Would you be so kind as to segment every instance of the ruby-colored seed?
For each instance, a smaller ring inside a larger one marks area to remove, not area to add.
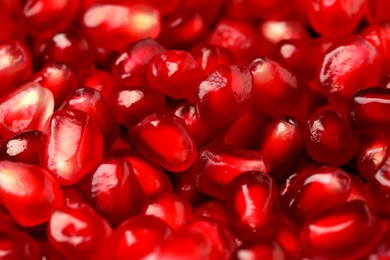
[[[41,259],[41,254],[38,242],[26,234],[20,231],[12,230],[13,231],[0,232],[0,254],[2,258],[7,259],[26,259],[37,260]]]
[[[76,90],[68,96],[61,107],[61,109],[76,109],[85,112],[99,127],[103,136],[104,146],[106,150],[112,145],[116,137],[119,133],[119,125],[114,116],[111,112],[106,101],[99,91],[92,88],[83,87]]]
[[[118,224],[133,215],[139,213],[143,191],[134,172],[131,167],[131,164],[124,160],[105,159],[99,162],[91,172],[90,177],[89,200],[97,211],[103,215],[111,223]]]
[[[2,83],[2,87],[0,92],[0,96],[3,96],[7,94],[13,89],[17,88],[20,84],[24,82],[31,76],[32,72],[32,63],[31,56],[27,48],[23,43],[18,41],[10,40],[11,41],[2,42],[0,45],[0,60],[2,61],[0,69],[0,79]]]
[[[156,38],[159,34],[161,30],[161,17],[158,9],[148,5],[133,3],[94,3],[84,13],[82,19],[82,25],[84,30],[97,46],[110,50],[117,51],[121,51],[130,42],[134,42],[146,38]]]
[[[22,132],[16,135],[3,144],[0,153],[0,157],[3,160],[7,160],[15,162],[19,162],[23,163],[39,165],[39,154],[41,138],[41,131],[36,131],[33,130]]]
[[[76,183],[92,169],[96,162],[102,158],[103,152],[103,140],[102,135],[98,126],[85,112],[79,110],[69,109],[64,109],[56,112],[48,119],[42,134],[40,161],[41,166],[49,170],[62,185],[71,185]]]
[[[260,172],[250,171],[241,174],[233,179],[226,188],[225,205],[228,219],[235,229],[240,237],[246,240],[247,239],[266,238],[271,235],[273,223],[279,209],[279,198],[276,185],[272,178],[268,175]]]
[[[21,132],[29,130],[42,130],[47,119],[53,113],[54,105],[54,100],[51,91],[34,82],[30,82],[23,85],[13,91],[6,96],[0,99],[0,118],[0,138],[4,140],[4,141]]]
[[[215,142],[204,147],[200,152],[197,159],[194,163],[193,172],[195,183],[199,191],[211,196],[221,199],[225,199],[226,186],[237,176],[246,171],[257,171],[268,174],[270,170],[270,166],[268,161],[261,153],[256,151],[233,147],[222,143]]]
[[[159,91],[149,87],[137,86],[132,87],[123,87],[114,89],[111,95],[109,102],[110,106],[115,117],[118,122],[125,127],[130,128],[136,125],[146,117],[156,112],[160,112],[164,111],[165,107],[165,96]]]
[[[245,113],[250,107],[252,96],[253,80],[248,68],[238,65],[232,65],[230,66],[222,65],[210,74],[202,81],[197,89],[196,98],[196,104],[201,120],[210,125],[217,127],[225,127]]]
[[[112,233],[113,235],[113,230],[103,217],[102,217],[86,204],[82,203],[75,203],[70,206],[61,208],[53,212],[48,223],[47,232],[49,242],[68,258],[75,259],[91,259],[102,258],[107,259],[112,257],[114,247]]]
[[[173,172],[179,172],[189,168],[196,158],[197,152],[196,147],[192,139],[188,133],[182,120],[176,116],[166,113],[161,113],[159,114],[153,114],[147,117],[137,125],[129,130],[129,136],[131,141],[134,145],[145,157],[166,169]]]
[[[144,215],[157,217],[164,221],[171,227],[175,229],[192,219],[192,208],[189,202],[175,193],[165,192],[158,192],[152,194],[145,199],[141,212]]]
[[[306,149],[309,155],[314,159],[325,164],[336,166],[340,166],[348,162],[356,153],[359,145],[359,139],[357,134],[350,127],[346,119],[337,111],[330,107],[321,109],[312,115],[304,129],[304,137]]]
[[[311,217],[304,225],[301,232],[301,240],[303,248],[310,254],[331,258],[337,257],[341,257],[345,259],[357,259],[366,255],[370,252],[381,237],[380,226],[379,220],[367,205],[360,201],[352,201],[330,209],[318,213]],[[370,236],[369,240],[365,239]]]
[[[173,232],[171,227],[163,221],[156,217],[152,216],[137,216],[130,218],[117,227],[114,233],[114,235],[118,241],[118,246],[116,252],[115,259],[140,259],[157,249],[161,242],[171,237]]]
[[[150,61],[153,57],[162,53],[165,51],[165,48],[156,41],[152,39],[147,38],[135,42],[128,45],[118,56],[115,60],[113,64],[112,69],[114,76],[122,83],[126,85],[133,86],[140,86],[144,85],[147,81],[146,77],[147,73],[147,68]]]
[[[37,166],[21,163],[16,163],[8,161],[0,161],[0,197],[2,201],[11,214],[15,221],[22,226],[34,226],[48,221],[53,210],[62,206],[62,192],[59,185],[53,177],[45,170]]]

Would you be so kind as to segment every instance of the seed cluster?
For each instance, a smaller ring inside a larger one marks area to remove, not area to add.
[[[292,259],[390,259],[390,1],[385,0],[19,0],[0,0],[0,259],[105,259],[275,260]]]

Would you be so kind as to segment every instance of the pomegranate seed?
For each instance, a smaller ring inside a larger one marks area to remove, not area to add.
[[[388,215],[390,212],[389,196],[390,192],[389,182],[390,176],[389,166],[390,164],[389,155],[387,152],[382,161],[378,163],[379,166],[371,178],[368,179],[368,186],[371,193],[375,200],[380,206],[379,211]]]
[[[152,58],[148,66],[147,74],[147,78],[150,85],[172,98],[177,99],[188,98],[186,99],[192,100],[201,75],[201,70],[195,59],[193,58],[191,54],[185,51],[180,51],[168,50]]]
[[[26,234],[20,231],[14,230],[3,232],[0,233],[0,254],[3,259],[26,259],[37,260],[41,259],[41,254],[39,246],[37,242],[32,238]]]
[[[183,171],[189,168],[196,158],[197,152],[196,147],[192,139],[188,133],[182,120],[176,116],[166,113],[159,114],[153,114],[147,117],[137,125],[129,130],[129,134],[130,140],[134,145],[145,157],[166,169],[173,172],[178,172]]]
[[[234,58],[232,53],[227,49],[220,47],[205,43],[206,44],[199,44],[192,48],[191,53],[203,71],[205,76],[211,74],[214,70],[218,68],[219,65],[228,65],[234,63]]]
[[[254,239],[268,237],[271,233],[272,222],[277,214],[279,207],[278,191],[274,181],[270,176],[260,172],[250,171],[241,174],[233,179],[226,188],[226,192],[225,205],[228,218],[240,237],[244,239]]]
[[[74,74],[68,66],[64,64],[54,63],[48,63],[45,67],[34,75],[32,77],[30,80],[38,83],[42,86],[48,89],[52,92],[54,98],[55,108],[58,108],[63,102],[66,97],[76,88],[77,84]]]
[[[221,65],[201,82],[197,90],[196,104],[202,121],[210,125],[217,127],[225,127],[237,119],[248,110],[251,102],[253,82],[251,74],[247,68],[239,65],[230,65],[232,66]]]
[[[390,60],[390,53],[388,49],[390,45],[390,24],[384,24],[382,25],[373,25],[365,29],[362,33],[363,37],[374,46],[375,46],[379,54],[380,63],[381,67],[381,74],[390,74],[390,67],[388,64]]]
[[[87,68],[93,66],[94,61],[95,57],[95,53],[91,45],[86,37],[83,32],[77,29],[71,28],[64,31],[58,32],[52,36],[46,45],[44,52],[45,59],[47,60],[65,64],[73,68],[77,71],[78,69]]]
[[[106,102],[102,96],[99,91],[91,88],[79,88],[69,95],[61,107],[61,109],[75,109],[83,111],[89,115],[89,116],[99,127],[103,136],[104,142],[104,148],[107,149],[112,145],[116,137],[120,133],[119,124],[117,123]]]
[[[150,161],[143,156],[135,150],[125,149],[120,149],[116,150],[111,150],[109,157],[125,160],[129,162],[143,190],[143,193],[147,196],[153,193],[161,191],[172,191],[172,184],[162,169],[156,164]]]
[[[122,125],[129,128],[138,124],[141,120],[155,112],[160,112],[164,111],[165,107],[165,99],[164,95],[160,92],[152,88],[146,87],[125,87],[114,89],[109,102],[116,120]]]
[[[374,86],[378,83],[380,72],[378,51],[375,48],[360,36],[354,35],[337,41],[327,50],[320,64],[321,64],[317,75],[317,81],[322,90],[329,96],[331,102],[344,111],[349,100],[356,91],[367,87]],[[344,64],[348,64],[348,66],[344,66]]]
[[[310,0],[307,11],[311,26],[319,33],[324,36],[333,37],[339,37],[348,35],[354,32],[360,21],[365,14],[367,9],[367,5],[368,1],[364,0],[336,0],[331,2],[324,0]]]
[[[278,43],[274,48],[274,54],[276,61],[283,65],[286,69],[290,71],[299,78],[313,80],[320,64],[321,60],[328,48],[332,45],[333,41],[326,39],[321,38],[317,39],[293,40],[285,40]]]
[[[32,72],[32,63],[31,56],[26,47],[23,43],[18,41],[10,40],[11,41],[2,42],[0,45],[0,59],[1,63],[0,72],[0,79],[2,83],[2,88],[0,94],[1,97],[7,94],[13,89],[14,89],[24,82],[31,76]]]
[[[253,93],[253,97],[256,102],[254,102],[253,107],[260,112],[270,116],[284,116],[293,115],[293,111],[297,108],[302,100],[302,97],[306,91],[293,74],[285,69],[278,63],[267,58],[262,59],[258,58],[253,61],[249,66],[254,78]]]
[[[368,5],[368,17],[371,22],[390,22],[390,18],[389,14],[386,10],[390,7],[389,2],[385,0],[376,0],[372,1],[367,1]]]
[[[390,128],[390,124],[388,122],[388,113],[385,112],[390,108],[389,99],[390,101],[390,90],[376,87],[377,88],[369,88],[358,91],[353,96],[349,106],[349,121],[351,125],[355,130],[365,134],[376,135],[382,135],[387,134]]]
[[[164,47],[157,42],[149,38],[147,38],[130,44],[119,54],[114,63],[112,69],[113,73],[118,80],[122,83],[126,85],[134,86],[138,86],[146,84],[147,80],[146,78],[148,65],[151,60],[154,56],[159,55],[165,51]]]
[[[190,169],[184,171],[174,176],[175,178],[173,182],[174,192],[187,200],[193,205],[197,204],[198,202],[202,201],[203,197],[203,194],[199,192],[197,188],[193,179],[192,171],[191,167]]]
[[[73,109],[65,109],[54,112],[47,122],[43,131],[41,147],[40,160],[42,166],[50,171],[56,178],[59,183],[63,185],[71,185],[77,182],[89,172],[93,168],[94,164],[102,158],[103,150],[103,139],[99,128],[90,118],[85,112]]]
[[[357,135],[350,127],[348,123],[340,113],[330,107],[326,107],[317,111],[317,112],[312,115],[304,129],[304,138],[306,149],[309,155],[314,159],[325,164],[336,166],[340,166],[346,163],[356,154],[359,144],[359,139]]]
[[[323,166],[310,170],[295,183],[291,186],[289,191],[283,196],[283,202],[285,206],[286,214],[297,223],[301,224],[310,216],[317,212],[346,202],[352,190],[353,183],[350,175],[346,172],[338,168],[329,166]]]
[[[235,239],[231,231],[226,227],[229,227],[213,219],[207,218],[200,218],[195,220],[183,227],[183,229],[187,228],[200,231],[208,236],[211,241],[211,251],[209,255],[211,259],[229,259],[232,254],[237,246],[236,245]]]
[[[255,242],[251,242],[245,243],[238,248],[231,259],[236,260],[245,260],[266,259],[279,259],[281,260],[288,259],[286,253],[283,249],[277,242],[273,241],[259,241]]]
[[[158,40],[165,46],[169,48],[178,48],[185,49],[189,48],[195,44],[195,43],[200,42],[205,39],[209,31],[208,26],[208,22],[205,17],[201,14],[191,10],[186,11],[178,13],[170,17],[165,21],[163,23],[162,30],[160,36]]]
[[[313,216],[305,223],[301,232],[301,240],[303,248],[309,253],[323,257],[332,258],[357,259],[368,254],[380,240],[380,225],[379,221],[367,205],[360,201],[352,201],[330,209],[318,213]],[[368,236],[370,239],[366,240]]]
[[[278,118],[273,120],[265,130],[262,139],[260,142],[259,151],[269,160],[271,167],[270,175],[279,180],[292,166],[298,157],[303,148],[303,136],[296,121],[291,118]]]
[[[0,99],[0,118],[0,136],[3,140],[7,140],[16,134],[29,130],[42,130],[46,121],[53,111],[54,107],[54,100],[51,91],[43,87],[37,83],[31,82],[21,86],[10,93],[6,96]]]
[[[194,209],[194,216],[197,218],[210,218],[224,224],[229,225],[229,221],[226,212],[224,202],[220,200],[215,199],[211,199],[200,204],[195,208]]]
[[[0,42],[4,42],[9,40],[14,39],[18,41],[23,42],[25,41],[26,36],[24,31],[20,30],[19,26],[16,20],[10,17],[8,17],[6,12],[1,14],[0,21],[2,25],[0,29]],[[19,3],[18,1],[14,1],[10,0],[9,2]],[[4,1],[2,1],[2,8],[4,8]]]
[[[265,54],[266,50],[262,50],[257,35],[255,28],[245,23],[226,18],[220,20],[211,33],[209,37],[208,43],[221,47],[225,48],[231,51],[234,56],[239,60],[251,60],[255,57],[261,54]]]
[[[248,0],[248,4],[251,8],[253,12],[256,16],[257,17],[261,19],[272,19],[270,18],[276,19],[284,16],[287,11],[288,11],[290,2],[285,0],[272,0],[268,1],[256,0]]]
[[[103,160],[99,162],[91,172],[90,179],[89,200],[97,211],[103,215],[111,223],[117,224],[120,223],[129,217],[138,213],[140,209],[143,192],[138,180],[133,171],[130,164],[126,161],[122,160],[112,160]]]
[[[180,10],[187,11],[185,12],[192,11],[197,12],[204,17],[207,21],[209,25],[213,25],[215,24],[217,19],[218,19],[222,9],[225,2],[222,0],[216,0],[212,2],[211,2],[207,0],[185,0],[187,1],[182,1],[180,8]]]
[[[39,153],[41,138],[41,131],[36,131],[32,130],[28,131],[22,132],[16,135],[3,144],[0,153],[0,158],[11,161],[16,162],[39,165]]]
[[[378,169],[384,161],[388,152],[390,145],[390,139],[387,137],[382,137],[378,138],[369,138],[363,139],[356,156],[357,166],[360,175],[367,179],[372,178]]]
[[[176,107],[174,111],[175,116],[181,118],[185,124],[188,133],[192,138],[197,147],[201,146],[205,144],[211,140],[216,131],[213,127],[211,127],[203,122],[200,118],[196,106],[188,102],[183,102]]]
[[[262,115],[257,113],[251,109],[244,114],[229,126],[223,135],[222,142],[229,145],[239,147],[245,148],[252,147],[256,146],[258,141],[258,134],[266,124],[269,119]]]
[[[140,259],[152,252],[161,244],[161,242],[171,237],[173,232],[171,227],[163,221],[156,217],[152,216],[136,216],[127,220],[117,227],[114,233],[115,236],[118,241],[118,247],[116,251],[115,259]]]
[[[80,1],[74,0],[61,0],[54,2],[50,0],[26,0],[28,1],[23,1],[23,5],[21,9],[21,22],[27,32],[35,36],[40,37],[48,37],[57,31],[67,28],[75,17],[79,10],[80,5]]]
[[[82,26],[87,35],[94,41],[95,45],[109,50],[120,51],[130,42],[134,42],[148,37],[155,38],[159,35],[161,28],[161,21],[160,12],[155,8],[151,6],[142,4],[123,3],[119,4],[113,3],[94,3],[84,13],[82,19]]]
[[[272,44],[276,44],[281,41],[286,40],[309,39],[309,33],[302,24],[297,22],[291,21],[265,21],[259,27],[261,34],[266,40]]]
[[[59,209],[53,212],[48,223],[47,231],[49,242],[68,258],[75,259],[93,259],[100,258],[107,259],[112,256],[113,244],[112,229],[106,221],[91,208],[87,205],[83,203],[75,203],[70,206]]]
[[[195,183],[199,191],[211,196],[222,199],[225,199],[226,186],[237,176],[246,171],[258,171],[264,173],[269,173],[270,167],[268,160],[265,159],[261,153],[252,150],[248,150],[234,147],[216,142],[204,147],[200,152],[197,159],[194,163],[193,168],[193,172]]]
[[[159,10],[163,16],[168,16],[174,14],[174,13],[178,8],[180,5],[182,1],[183,0],[171,0],[162,2],[159,0],[135,0],[131,2],[146,4],[153,6]],[[125,1],[127,0],[123,0]]]
[[[117,82],[115,78],[114,78],[112,74],[106,71],[97,69],[97,70],[88,71],[84,74],[81,75],[79,79],[79,86],[93,88],[99,91],[106,101],[108,101],[114,88],[117,86]]]
[[[46,171],[38,166],[21,163],[17,163],[6,161],[0,161],[0,196],[2,201],[11,214],[15,221],[19,224],[25,226],[32,226],[46,222],[54,209],[61,207],[62,203],[62,192],[59,185],[51,175]]]
[[[149,216],[154,216],[164,221],[171,227],[175,229],[192,219],[192,208],[189,202],[183,198],[174,193],[166,192],[157,192],[150,195],[146,198],[142,207],[142,214]]]

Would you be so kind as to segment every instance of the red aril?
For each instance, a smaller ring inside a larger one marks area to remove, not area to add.
[[[102,135],[98,126],[85,112],[73,109],[64,109],[56,112],[47,120],[42,136],[40,159],[40,164],[54,175],[60,184],[65,185],[71,185],[76,183],[87,174],[102,157],[103,153],[103,140]]]
[[[351,125],[355,130],[366,135],[377,136],[386,136],[390,129],[390,125],[389,121],[390,117],[388,111],[390,111],[390,89],[376,87],[359,90],[355,93],[350,101],[348,113],[348,118]]]
[[[364,0],[335,0],[331,1],[323,0],[310,0],[307,11],[311,26],[321,35],[334,38],[348,35],[354,32],[363,16],[365,15],[367,8],[367,3],[370,1]]]
[[[89,70],[84,73],[81,75],[79,75],[79,86],[82,87],[89,87],[98,90],[105,99],[107,102],[110,98],[111,94],[113,90],[117,85],[118,84],[116,80],[112,74],[104,70],[101,70],[98,69],[94,70]]]
[[[152,58],[149,63],[147,71],[147,79],[149,84],[169,97],[176,99],[181,99],[185,98],[192,101],[194,98],[195,89],[201,80],[201,70],[198,64],[191,54],[185,51],[179,50],[168,50]]]
[[[11,231],[0,232],[0,254],[3,259],[22,259],[37,260],[42,259],[41,254],[40,248],[38,242],[31,237],[24,233],[20,231],[14,230],[9,230]]]
[[[138,181],[142,188],[143,192],[146,196],[150,195],[156,192],[163,191],[172,192],[172,184],[170,180],[163,170],[156,164],[152,162],[143,156],[135,150],[129,149],[118,149],[116,150],[112,150],[108,156],[116,159],[120,159],[125,160],[129,162],[138,180]]]
[[[312,114],[304,129],[304,136],[305,146],[308,153],[313,159],[325,164],[335,166],[340,166],[348,162],[355,154],[359,146],[359,139],[357,134],[352,130],[347,121],[339,112],[331,107],[325,107]]]
[[[22,226],[34,226],[48,221],[53,210],[62,206],[62,192],[59,185],[53,177],[45,170],[37,166],[21,163],[16,163],[8,161],[0,161],[0,197],[2,201],[11,214],[15,221]]]
[[[91,88],[85,87],[83,88],[79,88],[69,95],[60,108],[61,109],[76,109],[85,112],[99,127],[103,136],[104,147],[107,151],[113,143],[120,131],[118,122],[115,120],[114,116],[108,106],[107,102],[98,90]]]
[[[171,227],[163,221],[156,217],[152,216],[137,216],[130,218],[117,227],[114,233],[114,235],[117,240],[118,246],[116,250],[115,259],[121,260],[130,259],[140,259],[157,249],[162,242],[172,236],[173,231]]]
[[[54,99],[54,103],[56,109],[62,104],[65,99],[77,86],[77,82],[73,72],[67,65],[58,63],[52,63],[50,62],[44,66],[41,70],[34,74],[30,80],[39,83],[43,87],[48,89],[52,92]]]
[[[188,222],[192,219],[192,208],[190,203],[185,199],[174,193],[168,192],[156,192],[146,197],[141,210],[143,215],[151,216],[155,216],[164,221],[171,227],[175,229]]]
[[[366,255],[378,244],[381,238],[380,224],[379,220],[367,205],[360,201],[352,201],[327,210],[319,212],[310,218],[303,226],[301,233],[301,240],[304,250],[310,254],[316,256],[330,258],[357,259]]]
[[[233,179],[228,185],[226,189],[225,202],[225,207],[230,224],[233,226],[237,233],[239,238],[246,240],[250,240],[262,238],[268,238],[272,234],[274,221],[279,211],[279,194],[275,182],[269,175],[255,171],[250,171],[241,174]]]
[[[39,153],[41,138],[41,131],[30,130],[32,131],[25,131],[18,134],[14,136],[8,140],[2,145],[0,153],[0,157],[3,160],[7,160],[15,162],[20,162],[22,163],[39,165]]]
[[[66,64],[72,68],[77,72],[82,69],[86,69],[94,66],[95,58],[95,52],[94,48],[86,37],[84,32],[80,30],[73,28],[69,28],[69,29],[55,33],[46,44],[44,52],[44,56],[46,60],[54,62]]]
[[[145,157],[166,169],[173,172],[179,172],[189,168],[196,158],[197,152],[196,147],[192,139],[188,133],[182,120],[176,116],[166,113],[160,113],[156,114],[153,114],[147,117],[138,124],[129,130],[129,138],[134,145]]]
[[[248,171],[258,171],[267,174],[270,170],[270,166],[268,161],[261,153],[256,151],[233,147],[219,142],[215,142],[207,145],[200,151],[198,157],[193,166],[193,172],[195,183],[199,191],[216,198],[223,199],[225,198],[227,185],[237,176]]]
[[[22,42],[13,40],[9,40],[0,44],[0,59],[1,63],[0,70],[0,79],[2,83],[1,91],[0,92],[0,96],[3,96],[7,94],[12,90],[18,87],[22,83],[23,83],[31,76],[32,72],[32,60],[31,55],[26,46]]]
[[[159,35],[161,28],[161,21],[160,12],[154,7],[148,5],[133,3],[117,3],[96,3],[91,5],[84,13],[82,19],[82,23],[83,29],[92,40],[96,46],[102,47],[109,50],[116,51],[121,51],[130,42],[134,42],[148,37],[155,38]]]
[[[252,95],[253,81],[252,76],[248,68],[240,65],[230,65],[232,66],[221,65],[204,79],[197,88],[196,99],[197,110],[202,121],[210,125],[217,127],[225,127],[237,119],[249,109],[252,99]]]
[[[60,0],[56,1],[46,0],[26,0],[28,1],[23,1],[23,5],[21,9],[21,16],[20,14],[21,23],[26,31],[31,34],[37,37],[50,37],[54,33],[60,30],[67,28],[72,22],[79,10],[80,4],[79,0]]]
[[[13,91],[6,96],[0,99],[0,123],[0,139],[7,140],[14,135],[27,130],[42,130],[47,119],[53,113],[54,105],[54,100],[51,91],[43,87],[39,83],[31,82],[23,85]]]
[[[295,75],[290,72],[278,63],[267,58],[257,58],[250,63],[249,68],[253,76],[253,101],[254,99],[253,105],[254,109],[266,115],[275,117],[276,116],[294,116],[294,112],[302,101],[302,96],[305,94],[306,90],[297,79]]]
[[[303,148],[303,135],[297,122],[292,118],[275,118],[265,129],[260,142],[259,151],[269,160],[271,167],[270,175],[279,180],[292,166],[300,154]]]
[[[53,212],[48,223],[47,230],[48,241],[68,258],[75,259],[95,259],[97,258],[108,259],[112,257],[114,253],[113,251],[114,247],[112,234],[113,233],[112,229],[105,219],[99,215],[91,208],[86,204],[79,202],[80,203],[75,203],[70,206],[59,209]]]
[[[135,214],[139,213],[143,196],[142,188],[134,172],[131,167],[131,164],[124,160],[106,159],[97,163],[95,167],[90,174],[90,184],[88,198],[94,208],[112,224],[118,224]]]
[[[337,40],[332,46],[328,48],[321,62],[317,75],[317,82],[321,89],[328,97],[332,103],[342,110],[343,114],[346,109],[349,100],[356,91],[375,85],[379,82],[380,68],[380,62],[378,52],[374,46],[360,36],[353,35],[348,37]]]
[[[162,53],[165,51],[165,48],[156,41],[150,38],[146,38],[129,44],[118,56],[115,60],[112,66],[112,70],[114,75],[122,84],[132,86],[141,86],[146,84],[147,80],[146,78],[148,65],[153,57]]]

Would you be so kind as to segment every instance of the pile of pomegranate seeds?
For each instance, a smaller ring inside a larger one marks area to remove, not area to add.
[[[249,260],[318,259],[363,260],[390,259],[390,0],[31,0],[0,0],[0,259],[72,259],[100,260],[121,259]]]

